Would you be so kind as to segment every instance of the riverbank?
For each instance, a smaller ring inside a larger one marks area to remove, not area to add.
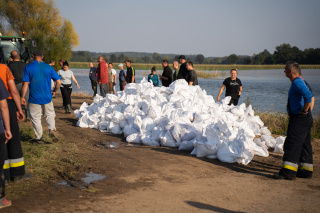
[[[65,114],[62,105],[62,97],[53,98],[56,114],[56,125],[60,142],[54,143],[48,136],[48,131],[45,127],[45,144],[38,144],[30,142],[34,135],[31,122],[23,122],[19,124],[27,172],[32,173],[33,177],[30,181],[10,184],[7,188],[7,197],[13,200],[13,206],[6,209],[6,212],[77,212],[81,211],[118,212],[128,212],[138,210],[142,212],[171,212],[182,209],[186,212],[193,212],[205,206],[213,210],[222,210],[254,212],[258,209],[266,212],[295,209],[311,212],[317,210],[316,205],[320,190],[320,174],[316,172],[312,180],[299,179],[294,182],[290,181],[275,181],[270,176],[281,167],[281,155],[270,152],[270,156],[266,158],[256,156],[248,166],[224,163],[214,160],[193,157],[189,153],[170,148],[162,147],[128,146],[123,135],[114,135],[93,129],[85,129],[76,127],[77,120],[73,114]],[[75,187],[85,172],[91,172],[106,175],[106,179],[87,186],[82,189]],[[277,129],[286,124],[282,116],[259,115],[268,127],[268,121]],[[72,96],[73,109],[78,109],[84,101],[91,105],[92,98],[85,94]],[[320,170],[320,139],[313,139],[313,145],[315,164],[315,172]],[[120,149],[102,149],[100,145],[106,142],[115,142],[120,144]],[[67,181],[75,186],[58,186],[57,182]],[[293,194],[292,189],[301,189]],[[300,201],[307,194],[308,198]],[[316,117],[318,125],[320,119]],[[46,126],[43,118],[43,126]]]
[[[284,65],[245,65],[241,64],[237,65],[237,64],[232,65],[212,64],[194,64],[194,67],[196,71],[222,71],[229,70],[235,68],[239,70],[261,70],[280,69],[284,69]],[[163,68],[161,64],[149,64],[133,63],[132,66],[137,70],[151,70],[152,67],[155,66],[157,70],[162,70]],[[69,62],[70,68],[88,68],[90,63],[86,62]],[[300,65],[301,69],[320,69],[320,65]],[[113,63],[114,67],[117,68],[119,63]],[[94,62],[94,66],[96,66],[99,64],[96,62]]]

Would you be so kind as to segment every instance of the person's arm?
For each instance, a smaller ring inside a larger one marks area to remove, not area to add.
[[[135,77],[133,74],[132,78],[132,82],[130,83],[134,83]]]
[[[220,97],[225,87],[224,83],[221,88],[217,97],[217,101],[220,101]]]
[[[0,108],[2,116],[5,132],[5,143],[7,143],[12,137],[12,135],[10,129],[10,123],[9,112],[8,108],[7,101],[8,100],[4,99],[0,101]]]
[[[76,79],[72,73],[72,77],[71,75],[73,81],[76,83],[78,89],[80,89],[80,87]]]
[[[242,86],[240,86],[239,95],[240,97],[242,93]]]
[[[191,81],[190,80],[189,85],[193,85],[193,82]]]
[[[18,122],[24,120],[24,116],[25,117],[22,111],[22,109],[20,99],[19,93],[16,87],[14,80],[9,80],[8,83],[8,87],[12,98],[16,106],[17,110],[17,116]]]
[[[314,107],[315,99],[316,98],[312,97],[310,109],[312,111]]]
[[[21,103],[22,105],[26,105],[26,101],[25,98],[24,98],[28,88],[29,82],[23,82],[21,94]]]
[[[114,78],[114,83],[116,86],[116,80],[117,82],[116,78],[117,80],[116,75],[115,73]]]
[[[53,91],[52,92],[52,96],[54,97],[58,89],[59,89],[61,85],[61,81],[59,78],[56,82],[55,80],[56,84],[56,85]]]

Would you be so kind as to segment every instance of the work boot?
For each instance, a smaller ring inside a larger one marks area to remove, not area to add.
[[[65,113],[68,114],[68,109],[67,105],[64,106],[65,110]]]
[[[27,173],[24,175],[12,177],[10,179],[11,181],[18,182],[23,181],[30,180],[32,177],[31,173]]]

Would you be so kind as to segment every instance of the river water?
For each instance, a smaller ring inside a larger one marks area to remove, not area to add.
[[[254,109],[261,112],[278,112],[282,113],[286,112],[287,97],[291,82],[284,74],[283,69],[279,70],[238,70],[238,77],[241,81],[243,86],[243,92],[241,98],[240,96],[239,104],[250,101]],[[302,71],[302,76],[309,83],[313,90],[313,94],[315,97],[315,105],[313,113],[314,114],[320,115],[320,69],[307,69]],[[72,69],[76,78],[80,85],[80,90],[78,90],[74,84],[73,91],[75,93],[79,92],[93,94],[91,87],[91,83],[88,76],[89,70],[87,69]],[[207,94],[213,96],[215,101],[223,82],[226,77],[219,77],[212,79],[198,79],[199,86],[207,91]],[[136,82],[140,82],[143,78],[147,71],[137,70],[136,73]],[[116,89],[119,90],[119,85],[116,85]],[[157,72],[161,74],[163,71]],[[120,72],[117,69],[117,74]],[[224,90],[222,97],[224,97]]]

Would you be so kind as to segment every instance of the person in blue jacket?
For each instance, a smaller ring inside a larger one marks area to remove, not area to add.
[[[282,167],[279,172],[273,176],[276,179],[283,179],[292,180],[297,177],[302,178],[311,178],[313,171],[313,162],[311,140],[308,140],[306,137],[312,126],[312,117],[310,109],[313,95],[307,86],[305,82],[300,76],[300,68],[298,63],[294,62],[287,62],[285,69],[285,75],[292,82],[288,94],[287,110],[289,117],[289,121],[286,139],[284,145],[284,151]]]
[[[159,78],[157,74],[156,73],[156,67],[152,67],[151,70],[151,74],[148,75],[148,82],[152,81],[153,85],[157,87],[159,86]]]

